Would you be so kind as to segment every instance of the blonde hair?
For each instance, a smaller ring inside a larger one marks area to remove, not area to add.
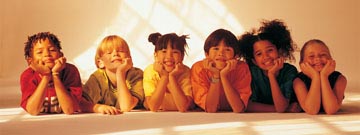
[[[100,59],[106,51],[117,49],[121,48],[126,50],[130,58],[130,55],[131,57],[129,47],[126,41],[122,38],[116,35],[110,35],[106,37],[101,41],[101,42],[96,51],[95,59],[95,63],[98,69],[99,67],[99,61]]]

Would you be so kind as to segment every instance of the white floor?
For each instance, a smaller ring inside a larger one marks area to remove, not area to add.
[[[135,111],[115,116],[110,116],[99,114],[86,114],[64,115],[65,114],[50,115],[30,116],[19,107],[20,93],[19,87],[2,85],[0,89],[1,92],[0,97],[0,135],[17,134],[123,134],[127,135],[132,134],[144,134],[148,135],[157,134],[161,135],[212,134],[216,135],[223,134],[249,134],[253,135],[268,134],[344,134],[360,134],[360,92],[348,91],[345,95],[345,100],[340,112],[335,115],[327,115],[323,114],[317,115],[308,115],[304,113],[244,113],[240,114],[232,113],[215,113],[193,112],[182,113],[176,112],[163,112]]]

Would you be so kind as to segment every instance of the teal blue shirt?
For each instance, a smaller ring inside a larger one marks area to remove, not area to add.
[[[259,67],[255,65],[251,64],[250,67],[252,78],[251,86],[252,90],[251,101],[265,104],[269,104],[273,105],[274,104],[272,95],[271,90],[269,79]],[[280,69],[279,74],[276,78],[281,91],[284,97],[292,102],[296,101],[296,99],[293,88],[293,79],[297,76],[298,72],[296,67],[290,64],[286,63],[285,62],[282,69]]]

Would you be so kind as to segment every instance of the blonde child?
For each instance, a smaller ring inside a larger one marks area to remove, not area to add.
[[[142,80],[143,78],[143,72],[141,69],[134,67],[132,61],[129,48],[127,42],[122,38],[115,35],[111,35],[104,38],[98,47],[96,53],[95,59],[95,63],[98,68],[89,78],[85,84],[83,88],[83,95],[84,99],[81,103],[82,111],[85,112],[91,112],[107,114],[114,115],[130,111],[135,107],[141,107],[144,97]]]
[[[242,35],[240,39],[239,39],[241,55],[249,65],[252,77],[251,85],[252,89],[251,101],[249,103],[247,110],[249,112],[299,112],[300,108],[296,101],[296,100],[292,86],[292,82],[298,72],[295,66],[284,62],[287,60],[294,60],[293,52],[296,47],[291,38],[290,33],[285,24],[280,20],[273,20],[271,21],[266,21],[262,22],[262,25],[258,31],[249,32]]]
[[[206,58],[193,64],[191,71],[191,78],[193,89],[194,102],[201,108],[207,112],[227,111],[240,112],[244,112],[247,106],[249,98],[251,94],[251,86],[250,88],[251,76],[248,66],[245,62],[239,61],[237,59],[238,44],[237,39],[234,34],[227,30],[223,29],[218,29],[210,34],[205,41],[204,48]]]
[[[32,115],[37,115],[40,113],[60,113],[71,114],[79,110],[78,102],[80,101],[82,92],[81,85],[81,81],[78,69],[73,64],[66,63],[66,59],[61,51],[60,41],[54,34],[47,32],[41,32],[27,38],[29,39],[25,44],[24,53],[25,51],[25,58],[29,66],[21,75],[20,81],[22,94],[21,103],[22,108]]]
[[[154,54],[155,62],[147,67],[144,71],[144,77],[145,107],[153,111],[164,110],[185,112],[191,107],[193,102],[192,97],[191,85],[190,78],[190,68],[182,63],[186,52],[184,47],[187,47],[186,38],[188,37],[184,35],[179,37],[177,34],[173,33],[162,35],[159,33],[153,33],[149,35],[148,40],[155,45],[155,50]]]
[[[347,82],[346,78],[339,72],[335,70],[336,63],[332,58],[329,49],[323,41],[317,39],[313,39],[305,43],[301,50],[300,57],[300,67],[302,72],[300,72],[295,80],[293,85],[296,95],[301,106],[306,113],[311,114],[315,114],[325,111],[326,114],[334,114],[339,110],[342,103]]]

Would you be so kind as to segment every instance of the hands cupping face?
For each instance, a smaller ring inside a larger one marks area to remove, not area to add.
[[[32,60],[34,59],[30,60],[30,62],[29,66],[35,71],[41,74],[42,75],[50,75],[51,71],[51,69],[47,66],[46,66],[44,62],[40,60]]]
[[[125,72],[132,68],[133,66],[132,59],[130,58],[125,58],[121,61],[123,62],[118,66],[117,71],[118,72],[122,71]]]
[[[268,73],[273,74],[277,73],[279,70],[283,68],[284,63],[284,59],[285,58],[281,57],[279,58],[278,58],[274,60],[274,64],[268,71]]]
[[[335,71],[336,64],[335,60],[327,60],[327,62],[324,67],[320,72],[322,74],[327,76],[331,74],[331,73]]]
[[[66,58],[65,57],[61,57],[57,59],[54,61],[54,67],[50,70],[54,73],[57,73],[64,69],[66,66]]]

